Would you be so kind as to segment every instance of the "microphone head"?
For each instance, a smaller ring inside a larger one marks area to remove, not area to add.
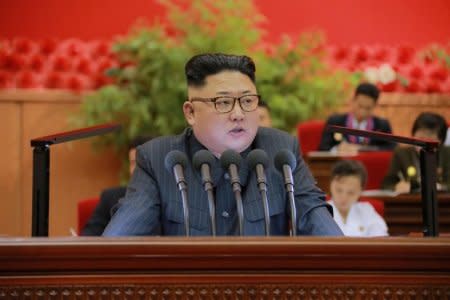
[[[240,154],[233,150],[229,149],[225,151],[224,151],[221,156],[220,159],[222,167],[227,170],[231,164],[235,164],[238,168],[239,167],[242,159],[240,155]]]
[[[166,155],[165,160],[165,166],[168,171],[172,173],[173,171],[173,167],[178,164],[179,164],[184,168],[186,168],[188,161],[186,154],[178,150],[173,150]]]
[[[215,157],[214,156],[210,151],[203,149],[196,152],[193,157],[193,165],[195,169],[200,170],[202,165],[206,163],[207,164],[208,164],[210,168],[212,167],[215,161]]]
[[[248,154],[247,158],[248,164],[250,169],[254,169],[258,164],[262,164],[264,168],[268,167],[269,163],[269,159],[268,156],[264,150],[260,149],[254,149]]]
[[[283,166],[285,165],[289,165],[292,171],[293,170],[295,169],[297,163],[294,154],[290,151],[286,149],[282,149],[275,155],[274,162],[276,168],[281,172],[283,172]]]

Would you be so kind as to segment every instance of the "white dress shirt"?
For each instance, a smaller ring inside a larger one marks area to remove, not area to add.
[[[388,229],[385,221],[375,210],[371,204],[366,202],[357,202],[352,205],[349,211],[346,221],[344,223],[344,219],[334,204],[333,199],[328,202],[333,208],[334,219],[343,232],[347,236],[371,237],[378,236],[388,236]]]

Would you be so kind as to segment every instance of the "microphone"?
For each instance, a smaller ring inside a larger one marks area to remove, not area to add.
[[[267,194],[267,187],[266,178],[264,170],[269,164],[269,159],[267,155],[263,150],[259,149],[255,149],[250,152],[247,157],[248,163],[251,170],[255,168],[257,178],[257,182],[258,188],[262,198],[264,211],[265,229],[266,236],[270,236],[270,221],[269,206]]]
[[[220,158],[221,164],[224,169],[228,172],[230,176],[230,180],[235,197],[236,201],[237,208],[237,212],[239,224],[239,235],[241,236],[243,233],[243,227],[244,219],[243,206],[241,192],[241,185],[238,170],[242,160],[240,154],[233,150],[230,149],[223,152]]]
[[[292,174],[292,170],[296,168],[296,159],[293,153],[287,149],[283,149],[276,154],[274,160],[275,166],[278,171],[282,173],[284,180],[285,188],[288,196],[288,200],[290,205],[291,223],[291,232],[292,236],[296,236],[297,221],[296,208],[294,197],[294,183]]]
[[[189,230],[190,226],[189,221],[189,209],[187,199],[187,182],[184,176],[184,168],[186,168],[188,160],[185,154],[178,150],[173,150],[166,155],[165,160],[165,167],[169,172],[174,174],[177,186],[181,194],[183,210],[184,221],[185,227],[185,235],[189,237]]]
[[[209,210],[211,225],[211,231],[213,236],[216,236],[215,203],[213,191],[213,181],[211,177],[211,166],[214,164],[215,158],[212,153],[208,151],[203,149],[195,153],[193,157],[193,164],[194,168],[200,171],[202,177],[202,181],[204,188],[207,193],[208,200],[209,206]]]

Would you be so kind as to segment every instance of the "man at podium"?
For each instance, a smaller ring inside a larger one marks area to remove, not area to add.
[[[177,188],[176,177],[165,167],[164,160],[169,152],[176,150],[186,154],[187,160],[183,175],[187,188],[188,210],[190,223],[188,227],[190,235],[195,236],[211,235],[211,219],[209,215],[208,198],[203,185],[201,175],[192,166],[192,157],[200,150],[207,150],[214,156],[210,166],[216,208],[214,212],[217,236],[240,235],[249,236],[266,235],[268,230],[270,235],[289,235],[293,231],[299,235],[343,235],[333,218],[331,208],[325,201],[325,194],[315,185],[315,181],[299,153],[299,145],[297,139],[289,134],[273,128],[259,127],[257,107],[260,100],[255,84],[255,65],[252,59],[246,56],[219,54],[203,54],[192,57],[185,66],[188,89],[188,99],[183,105],[183,111],[189,127],[180,135],[157,138],[137,148],[137,165],[128,187],[124,201],[105,230],[103,236],[150,235],[185,235],[187,231],[183,211],[183,197]],[[230,182],[231,172],[221,166],[220,159],[223,153],[230,149],[236,151],[245,163],[247,156],[253,149],[261,149],[268,155],[269,162],[265,168],[267,191],[269,220],[264,206],[261,200],[257,176],[242,163],[238,174],[241,191],[244,217],[239,219],[236,192]],[[287,200],[283,176],[275,168],[273,163],[275,155],[282,149],[286,149],[293,153],[295,167],[291,168],[294,181],[295,211],[298,218],[292,223],[289,217],[290,206]],[[270,221],[270,228],[267,229],[267,221]],[[243,230],[239,228],[242,220]]]

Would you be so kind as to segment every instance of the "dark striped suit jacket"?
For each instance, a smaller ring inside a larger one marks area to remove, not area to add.
[[[202,184],[201,175],[192,168],[192,158],[196,151],[204,148],[196,139],[189,127],[181,135],[156,138],[137,148],[137,166],[128,186],[125,198],[120,207],[103,233],[104,236],[155,235],[184,235],[185,231],[181,196],[177,188],[173,175],[165,169],[164,160],[166,154],[173,150],[183,151],[189,157],[189,164],[185,171],[185,176],[188,183],[188,197],[190,221],[190,235],[211,235],[207,196]],[[258,148],[264,150],[271,160],[270,166],[266,169],[271,227],[270,228],[271,235],[289,235],[289,207],[281,174],[274,168],[273,158],[280,149],[288,149],[297,156],[297,166],[294,171],[295,197],[298,221],[295,227],[299,235],[342,235],[341,231],[332,218],[331,207],[326,204],[324,193],[317,187],[311,174],[299,152],[299,145],[296,138],[279,130],[260,127],[251,147],[241,154],[244,158],[250,150]],[[236,235],[238,222],[234,195],[229,180],[228,174],[222,170],[218,159],[212,170],[216,202],[217,235]],[[244,164],[240,171],[242,184],[242,194],[244,210],[244,236],[265,235],[264,210],[254,174]]]

